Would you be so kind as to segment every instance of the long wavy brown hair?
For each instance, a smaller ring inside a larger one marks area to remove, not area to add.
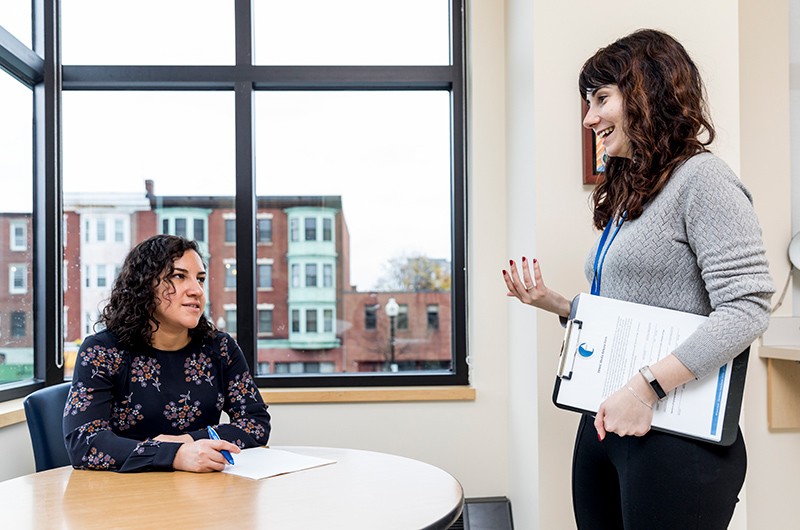
[[[121,270],[113,284],[109,301],[102,311],[100,321],[112,332],[123,347],[151,346],[153,334],[160,324],[153,314],[158,303],[156,290],[162,280],[172,285],[171,277],[174,271],[174,262],[190,249],[201,255],[197,243],[179,236],[165,235],[155,235],[141,242],[134,247],[125,258]],[[213,337],[216,328],[203,314],[195,328],[189,330],[190,336],[200,336]]]
[[[617,85],[623,97],[624,127],[631,146],[631,158],[611,157],[607,160],[603,179],[595,188],[592,195],[594,210],[593,223],[601,230],[613,217],[627,211],[628,219],[640,217],[645,205],[660,192],[678,166],[697,153],[707,151],[707,146],[714,140],[715,132],[708,112],[704,86],[697,67],[681,44],[668,34],[653,29],[641,29],[601,49],[585,62],[579,76],[579,90],[583,99],[605,85]]]

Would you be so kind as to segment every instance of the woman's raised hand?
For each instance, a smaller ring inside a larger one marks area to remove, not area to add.
[[[534,258],[533,263],[533,271],[531,271],[530,264],[526,258],[522,257],[521,270],[521,276],[516,264],[513,260],[509,260],[509,271],[503,270],[503,277],[508,290],[507,296],[516,298],[525,304],[533,306],[565,317],[569,316],[571,305],[570,301],[558,293],[547,288],[544,283],[542,276],[539,262]]]

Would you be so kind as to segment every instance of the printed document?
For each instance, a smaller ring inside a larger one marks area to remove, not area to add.
[[[254,479],[261,479],[335,463],[334,460],[304,455],[288,451],[263,447],[247,448],[236,454],[232,454],[236,465],[226,465],[223,472]]]
[[[554,401],[559,407],[595,413],[608,396],[626,385],[642,366],[652,364],[670,353],[706,320],[704,316],[616,300],[582,293],[576,302],[577,306],[570,320],[562,349]],[[733,360],[703,379],[691,381],[671,391],[666,398],[654,404],[653,427],[713,441],[720,442],[731,380]]]

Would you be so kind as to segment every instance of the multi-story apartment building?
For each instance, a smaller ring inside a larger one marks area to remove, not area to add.
[[[257,375],[429,370],[448,370],[451,364],[450,289],[421,291],[359,292],[350,284],[350,239],[340,196],[278,196],[257,198],[256,235],[256,289]],[[153,181],[147,181],[145,194],[66,194],[64,201],[64,323],[68,376],[76,347],[80,340],[97,329],[96,323],[124,257],[134,244],[158,232],[179,235],[198,241],[208,270],[206,314],[217,327],[237,336],[237,309],[236,216],[233,197],[156,196]],[[384,311],[391,298],[397,310],[391,317]]]
[[[32,374],[33,346],[33,328],[32,257],[31,234],[32,230],[31,215],[26,213],[0,213],[0,364],[13,365],[31,365]],[[0,370],[0,381],[4,375]]]

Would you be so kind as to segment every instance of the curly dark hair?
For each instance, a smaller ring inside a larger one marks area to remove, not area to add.
[[[622,95],[626,134],[630,142],[632,158],[610,157],[607,161],[603,180],[595,187],[592,197],[594,209],[594,226],[602,229],[612,217],[626,211],[630,220],[641,215],[644,207],[665,185],[676,168],[696,153],[708,151],[707,146],[714,140],[715,132],[708,112],[704,86],[697,67],[681,44],[668,34],[653,29],[641,29],[601,49],[585,62],[579,76],[579,90],[583,98],[605,85],[617,85]]]
[[[169,235],[155,235],[141,242],[133,248],[125,258],[120,272],[113,284],[109,301],[102,311],[99,321],[115,334],[118,341],[125,347],[148,346],[152,344],[153,332],[161,325],[154,315],[157,304],[156,288],[162,280],[172,285],[171,278],[174,271],[174,262],[190,250],[200,253],[198,243],[181,237]],[[216,327],[202,314],[197,326],[189,331],[190,336],[212,337]]]

